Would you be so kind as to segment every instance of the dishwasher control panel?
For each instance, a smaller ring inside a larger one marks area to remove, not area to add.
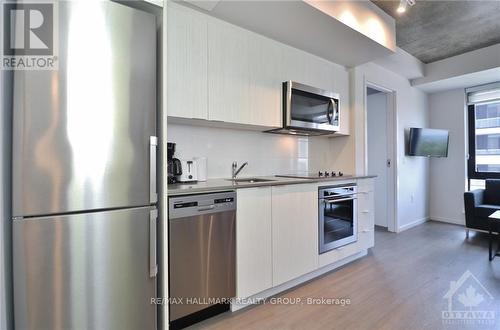
[[[174,219],[191,216],[194,214],[205,214],[219,212],[230,211],[236,209],[236,194],[233,190],[229,192],[213,193],[206,194],[188,195],[169,198],[169,219]]]

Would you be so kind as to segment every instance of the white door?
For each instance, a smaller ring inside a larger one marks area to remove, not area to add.
[[[388,193],[390,168],[388,162],[392,162],[389,157],[388,142],[388,94],[383,92],[378,92],[368,87],[367,106],[367,141],[368,163],[368,173],[377,175],[375,182],[375,214],[375,224],[384,227],[389,227],[388,219],[389,215],[388,211],[389,207]]]

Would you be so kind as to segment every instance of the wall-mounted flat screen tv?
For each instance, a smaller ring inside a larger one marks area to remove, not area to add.
[[[411,156],[440,157],[447,157],[448,153],[449,133],[447,130],[420,128],[410,128],[409,137],[408,155]]]

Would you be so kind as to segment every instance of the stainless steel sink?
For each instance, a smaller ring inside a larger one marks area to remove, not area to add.
[[[240,179],[226,179],[235,183],[254,183],[265,182],[269,182],[276,181],[276,180],[257,178],[242,178]]]

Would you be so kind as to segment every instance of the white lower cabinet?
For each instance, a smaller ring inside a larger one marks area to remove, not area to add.
[[[237,249],[237,297],[244,298],[252,296],[324,267],[331,265],[374,246],[374,218],[373,179],[358,179],[358,241],[318,255],[318,184],[295,184],[278,186],[237,189],[236,245]],[[339,181],[321,183],[321,185],[336,185]]]
[[[298,277],[314,270],[318,268],[318,220],[317,222],[318,211],[317,198],[318,192],[316,184],[300,184],[294,185],[276,186],[272,187],[272,227],[273,259],[273,285],[276,286]]]
[[[367,179],[359,180],[358,187],[358,241],[361,245],[361,248],[366,249],[370,248],[374,246],[374,212],[375,208],[374,199],[374,179]]]
[[[271,187],[259,187],[259,188],[237,189],[237,210],[236,231],[237,253],[237,297],[243,298],[248,297],[272,287],[273,283],[272,249],[271,194]]]

